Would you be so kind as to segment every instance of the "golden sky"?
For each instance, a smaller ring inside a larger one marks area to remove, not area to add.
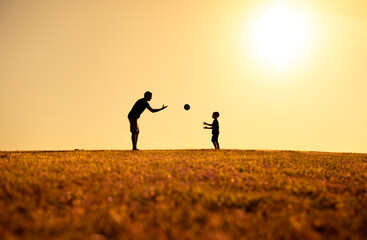
[[[210,131],[202,129],[202,121],[211,122],[212,111],[218,111],[220,128],[219,142],[222,148],[305,150],[347,152],[367,152],[367,1],[361,0],[301,0],[297,1],[225,0],[220,1],[210,0],[107,1],[87,0],[40,0],[26,1],[0,0],[0,150],[126,149],[131,149],[128,114],[133,104],[148,90],[154,93],[150,105],[154,108],[169,105],[164,111],[152,114],[147,109],[139,120],[140,131],[138,147],[144,149],[212,148]],[[192,105],[189,111],[182,109],[185,103]]]

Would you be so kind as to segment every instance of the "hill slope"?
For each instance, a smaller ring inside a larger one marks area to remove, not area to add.
[[[49,152],[0,152],[0,239],[165,239],[363,239],[367,239],[367,154],[353,154],[283,151],[207,150],[159,150],[155,151],[71,151]]]

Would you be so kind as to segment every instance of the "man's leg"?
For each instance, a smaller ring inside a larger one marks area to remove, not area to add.
[[[137,142],[138,138],[139,130],[137,122],[137,119],[135,118],[129,118],[130,124],[131,137],[133,148],[133,150],[138,150],[137,147]]]
[[[131,138],[133,149],[134,147],[135,143],[134,145],[135,141],[135,133],[131,133]]]
[[[135,139],[133,147],[133,150],[139,150],[137,148],[137,144],[139,132],[136,132],[135,135]]]
[[[132,142],[133,150],[136,150],[137,138],[137,134],[136,133],[132,133],[131,136],[131,137]]]

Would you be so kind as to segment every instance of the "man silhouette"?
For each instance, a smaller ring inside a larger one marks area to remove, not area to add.
[[[148,102],[152,99],[152,93],[148,91],[144,93],[144,98],[139,99],[134,105],[128,115],[128,118],[130,123],[130,127],[131,137],[133,148],[132,150],[138,150],[137,147],[137,142],[139,133],[139,129],[137,121],[140,116],[146,108],[152,112],[153,113],[158,112],[168,107],[163,104],[161,109],[155,109],[151,108]]]

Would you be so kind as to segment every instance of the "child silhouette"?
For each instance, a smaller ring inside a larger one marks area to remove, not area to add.
[[[216,149],[220,149],[218,140],[219,132],[219,123],[217,119],[219,116],[219,112],[213,112],[212,117],[214,119],[212,123],[213,124],[211,124],[204,122],[203,124],[207,126],[204,126],[204,129],[212,129],[212,137],[211,141],[212,141],[215,148]],[[207,127],[208,126],[210,127]]]

